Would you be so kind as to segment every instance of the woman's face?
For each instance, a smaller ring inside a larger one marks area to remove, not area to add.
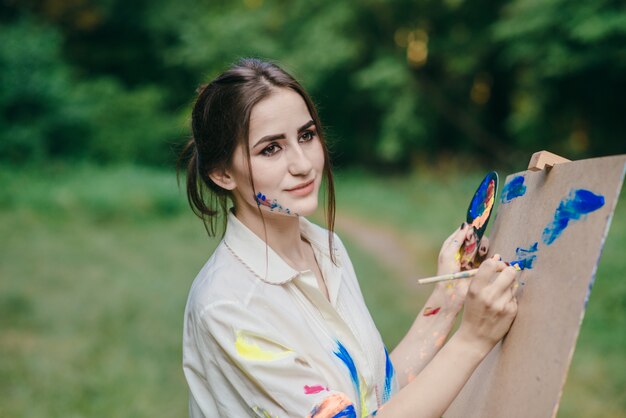
[[[322,179],[324,164],[324,153],[317,129],[305,103],[301,96],[291,89],[278,88],[268,97],[258,103],[253,107],[250,118],[248,146],[250,151],[250,164],[255,184],[255,191],[250,183],[245,153],[241,145],[236,148],[230,172],[235,187],[231,189],[237,211],[253,209],[258,214],[257,206],[266,212],[285,215],[310,215],[318,206],[318,193]]]

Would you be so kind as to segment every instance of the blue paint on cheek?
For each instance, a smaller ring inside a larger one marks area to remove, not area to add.
[[[527,188],[524,184],[525,178],[522,176],[516,176],[504,186],[501,198],[501,203],[508,203],[514,199],[523,196],[525,193]]]
[[[605,198],[601,195],[597,195],[588,190],[581,189],[571,191],[567,198],[563,199],[560,203],[555,213],[553,221],[544,229],[542,236],[543,242],[548,245],[552,244],[568,226],[570,222],[579,220],[586,215],[599,209],[605,204]]]
[[[510,265],[518,266],[521,270],[533,268],[533,264],[537,257],[536,253],[538,249],[538,242],[536,242],[528,248],[517,247],[516,252],[517,260],[511,261]]]
[[[383,404],[388,401],[390,397],[391,393],[391,387],[393,379],[394,373],[394,368],[392,364],[386,348],[385,349],[386,362],[385,365],[385,384],[382,399]]]
[[[333,418],[339,418],[343,417],[352,418],[356,418],[356,412],[353,405],[349,405],[341,411],[333,416]]]

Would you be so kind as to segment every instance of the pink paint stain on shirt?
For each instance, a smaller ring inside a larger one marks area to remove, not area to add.
[[[320,385],[316,385],[312,386],[305,385],[304,388],[304,393],[308,395],[311,394],[316,394],[323,391],[328,391],[330,390],[326,387]]]
[[[435,315],[439,312],[441,308],[439,307],[435,308],[427,307],[424,309],[423,316],[430,316]]]

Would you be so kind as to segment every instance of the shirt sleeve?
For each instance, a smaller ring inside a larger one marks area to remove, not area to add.
[[[343,417],[356,417],[354,402],[344,393],[332,389],[318,371],[314,369],[305,357],[296,352],[277,327],[237,302],[225,302],[221,301],[208,306],[201,312],[198,327],[209,355],[213,357],[210,363],[216,364],[231,386],[225,390],[235,394],[249,409],[252,415],[263,417],[311,417],[320,418]],[[218,392],[221,388],[209,388]]]

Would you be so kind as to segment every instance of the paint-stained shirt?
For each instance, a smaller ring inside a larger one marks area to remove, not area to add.
[[[225,236],[193,282],[185,311],[183,345],[183,367],[190,391],[190,417],[364,417],[372,415],[397,391],[398,384],[389,356],[366,306],[349,257],[339,238],[335,234],[333,247],[335,263],[329,258],[328,231],[300,217],[301,234],[311,245],[329,292],[329,300],[320,292],[314,272],[294,270],[261,239],[230,213]]]

